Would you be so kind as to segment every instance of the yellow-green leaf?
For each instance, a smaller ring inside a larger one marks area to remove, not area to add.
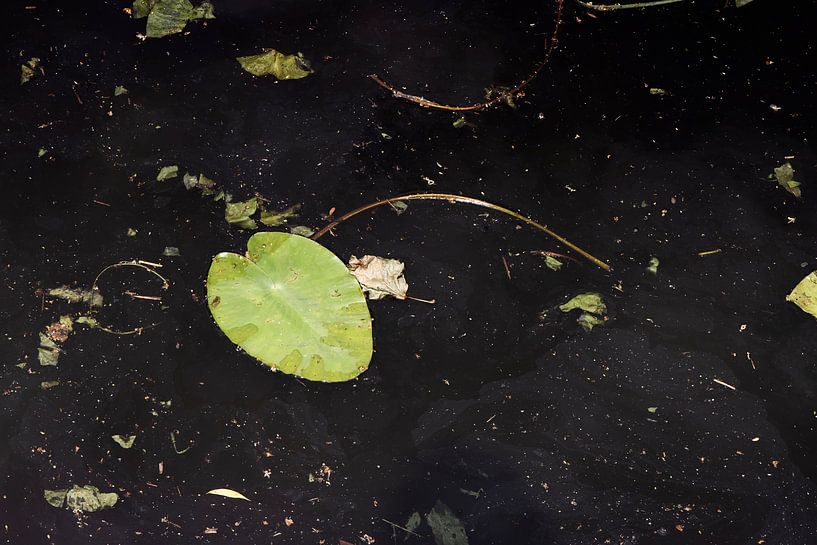
[[[309,75],[313,72],[308,62],[300,52],[291,56],[272,49],[260,54],[240,57],[236,58],[244,70],[256,76],[272,75],[280,80],[298,79],[303,78]]]
[[[813,271],[799,282],[786,298],[786,300],[795,304],[806,312],[817,318],[817,271]]]
[[[249,498],[238,492],[230,489],[224,488],[209,490],[206,494],[216,495],[236,499],[240,499],[250,501]]]

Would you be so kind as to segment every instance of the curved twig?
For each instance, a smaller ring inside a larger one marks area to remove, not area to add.
[[[608,272],[612,270],[609,265],[554,232],[544,225],[513,210],[476,198],[451,194],[433,193],[420,193],[400,196],[381,200],[367,204],[344,214],[315,233],[310,238],[315,241],[343,222],[358,214],[382,205],[389,204],[397,201],[422,200],[434,200],[469,204],[486,208],[506,214],[535,228],[547,234],[565,246],[578,253],[591,262]]]
[[[533,80],[550,60],[558,44],[558,35],[562,21],[562,16],[564,0],[556,0],[556,13],[553,33],[545,48],[544,57],[528,77],[509,90],[500,92],[494,97],[485,101],[468,105],[446,105],[418,96],[404,93],[382,79],[376,74],[371,74],[369,77],[382,87],[391,92],[394,97],[410,101],[424,107],[453,111],[470,111],[484,109],[506,99],[517,95]]]
[[[108,271],[114,268],[131,266],[144,269],[158,278],[162,281],[162,289],[167,289],[169,286],[169,281],[154,269],[155,266],[162,266],[150,262],[139,260],[133,260],[118,262],[107,266],[98,273],[93,282],[91,288],[91,292],[99,292],[98,283],[100,278]],[[103,325],[97,322],[94,327],[108,333],[118,335],[123,335],[141,334],[144,330],[160,325],[157,323],[151,324],[134,328],[130,330],[116,330]],[[94,310],[90,308],[90,316],[93,316]]]

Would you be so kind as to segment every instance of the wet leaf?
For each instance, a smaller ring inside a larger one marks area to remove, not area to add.
[[[301,206],[300,204],[296,204],[280,212],[269,210],[261,210],[260,222],[267,226],[274,227],[279,226],[285,223],[290,219],[298,216],[298,212]]]
[[[114,90],[114,96],[119,96],[124,95],[129,93],[128,89],[123,86],[119,85],[117,85]]]
[[[180,256],[180,252],[178,248],[176,247],[165,247],[165,248],[162,253],[163,256],[172,257],[176,257]]]
[[[653,413],[653,414],[657,412],[658,408],[659,407],[648,407],[647,410],[648,412]]]
[[[233,490],[224,488],[214,489],[207,492],[207,494],[216,495],[236,499],[240,499],[250,501],[249,498],[238,492]]]
[[[38,156],[38,158],[42,157],[48,153],[48,151],[44,148],[39,148],[37,156]]]
[[[257,229],[257,223],[250,217],[256,213],[257,209],[257,198],[253,197],[245,201],[233,202],[225,202],[225,218],[228,223],[244,229]]]
[[[112,435],[111,437],[113,441],[117,443],[121,447],[125,449],[130,449],[133,445],[136,439],[136,435],[122,436],[124,435]]]
[[[40,345],[38,349],[38,359],[41,365],[46,366],[56,366],[61,352],[59,346],[56,344],[43,333],[39,333],[39,337]]]
[[[669,94],[665,89],[652,87],[654,88],[649,88],[649,93],[652,95],[661,96],[665,96]]]
[[[98,488],[90,485],[79,486],[74,484],[70,489],[56,490],[44,490],[44,498],[51,505],[58,508],[64,506],[71,511],[92,512],[113,507],[119,499],[117,493],[101,493]]]
[[[547,267],[554,271],[560,270],[563,265],[563,263],[554,257],[549,255],[545,255],[545,263]]]
[[[52,380],[54,381],[41,381],[40,386],[41,390],[48,390],[57,386],[61,383],[57,380]]]
[[[65,342],[73,331],[73,320],[70,316],[62,315],[59,320],[45,327],[44,332],[48,338],[57,343]]]
[[[305,226],[293,226],[289,229],[292,234],[307,238],[312,236],[314,234],[315,230]]]
[[[794,181],[794,170],[791,164],[787,162],[780,166],[775,168],[773,173],[769,178],[775,178],[780,186],[793,195],[798,198],[802,198],[802,192],[800,188],[800,182]]]
[[[422,522],[421,514],[415,511],[410,516],[405,525],[405,529],[410,532],[414,532],[419,527]],[[404,539],[405,540],[409,539],[410,534],[407,534]]]
[[[813,271],[799,282],[786,298],[786,300],[795,304],[806,312],[817,318],[817,271]]]
[[[404,264],[398,260],[366,255],[359,259],[354,255],[350,257],[348,267],[370,299],[377,300],[390,295],[399,299],[406,299],[408,285],[403,275]]]
[[[651,273],[652,274],[657,275],[658,269],[658,267],[660,263],[659,259],[654,256],[650,258],[647,268],[647,271]]]
[[[274,369],[312,380],[332,382],[350,380],[367,369],[372,355],[372,332],[369,311],[359,284],[343,263],[330,250],[307,238],[280,232],[260,232],[249,238],[246,257],[233,253],[220,253],[213,259],[207,278],[208,305],[218,325],[227,336],[248,353]]]
[[[214,5],[209,1],[206,0],[198,6],[193,9],[192,19],[215,19]]]
[[[40,59],[36,57],[32,57],[25,63],[21,67],[21,71],[20,84],[22,85],[26,83],[32,79],[36,74],[35,68],[39,65]]]
[[[161,168],[156,178],[157,181],[163,181],[174,178],[178,176],[178,166],[173,165],[171,166],[166,166]]]
[[[392,209],[397,215],[401,215],[408,208],[408,204],[404,201],[395,201],[389,203]]]
[[[558,308],[563,312],[570,312],[571,310],[578,309],[585,311],[578,317],[577,322],[581,327],[587,331],[591,331],[596,325],[603,325],[606,321],[605,315],[607,309],[601,297],[598,293],[590,292],[577,295]]]
[[[273,49],[270,49],[260,54],[240,57],[236,58],[244,70],[256,76],[272,75],[279,80],[300,79],[309,75],[313,72],[302,53],[287,55]]]
[[[97,320],[91,316],[79,316],[75,321],[75,323],[85,325],[92,329],[98,327],[99,325]]]
[[[468,539],[464,526],[448,506],[437,499],[435,506],[426,516],[426,520],[431,528],[435,541],[437,545],[468,545]]]
[[[604,324],[605,320],[603,317],[599,317],[589,313],[582,313],[577,320],[577,322],[581,327],[587,331],[591,331],[595,326],[602,325]]]
[[[97,290],[86,290],[75,288],[70,288],[66,286],[62,286],[57,288],[49,289],[47,293],[50,297],[54,297],[68,301],[70,303],[83,303],[93,307],[101,307],[103,304],[103,297]]]
[[[132,17],[135,19],[143,18],[148,16],[153,8],[154,5],[161,0],[134,0],[132,8]]]
[[[735,3],[736,7],[738,7],[738,8],[746,6],[748,4],[754,0],[736,0]]]
[[[588,292],[577,295],[564,304],[560,305],[559,308],[562,312],[568,312],[574,309],[580,309],[586,312],[594,314],[602,315],[606,313],[606,307],[599,293]]]

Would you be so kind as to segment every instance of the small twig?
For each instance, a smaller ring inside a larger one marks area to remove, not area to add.
[[[737,390],[737,388],[736,387],[731,385],[716,378],[712,380],[716,383],[732,390]]]
[[[397,528],[409,534],[413,535],[417,537],[421,537],[420,535],[398,524],[392,522],[384,518],[380,519],[395,528]]]
[[[506,258],[503,254],[503,256],[501,256],[508,280],[512,280],[512,277],[508,262]]]
[[[428,300],[406,295],[405,298],[406,299],[429,304],[434,304],[436,303],[436,299],[432,299]]]
[[[404,93],[385,81],[375,74],[368,76],[379,85],[390,92],[396,98],[407,100],[423,107],[453,111],[468,111],[484,109],[494,105],[511,97],[521,94],[523,90],[539,73],[550,60],[558,44],[558,35],[562,21],[562,16],[564,0],[556,0],[556,11],[553,34],[546,45],[543,58],[528,77],[509,90],[497,93],[493,98],[485,101],[468,105],[446,105],[414,95]]]
[[[656,0],[648,2],[634,3],[627,3],[623,4],[619,3],[609,4],[597,4],[580,0],[575,1],[584,8],[602,12],[619,10],[624,9],[647,8],[670,4],[682,2],[686,0]]]
[[[701,257],[716,254],[721,252],[723,250],[719,249],[715,249],[713,250],[703,251],[698,253],[697,255]]]
[[[76,98],[76,99],[80,105],[83,105],[83,101],[81,100],[80,96],[76,90],[76,88],[72,86],[72,90]]]
[[[126,290],[123,294],[127,295],[133,299],[145,300],[156,301],[161,301],[161,297],[159,296],[140,295],[130,290]]]
[[[547,234],[565,246],[576,252],[609,273],[612,269],[610,266],[551,230],[547,226],[510,209],[476,198],[451,194],[435,193],[418,193],[389,198],[370,203],[346,213],[313,234],[310,238],[315,241],[343,222],[361,213],[386,204],[401,200],[434,200],[455,203],[469,204],[493,210],[508,215],[533,227]]]
[[[111,205],[107,203],[97,200],[93,200],[94,203],[107,207],[111,207]]]
[[[750,352],[746,352],[746,356],[749,361],[751,364],[753,370],[756,370],[756,366],[754,361],[752,357]]]

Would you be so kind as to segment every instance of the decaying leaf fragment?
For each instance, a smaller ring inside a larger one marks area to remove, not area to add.
[[[230,498],[236,499],[240,499],[250,501],[249,498],[238,492],[233,490],[224,488],[214,489],[207,492],[207,494],[213,495],[217,495]]]
[[[65,342],[73,331],[73,320],[70,316],[62,315],[59,320],[46,326],[44,333],[51,340],[58,343]]]
[[[584,311],[576,321],[587,331],[592,330],[595,326],[604,324],[606,320],[606,314],[607,308],[599,293],[587,292],[575,296],[566,303],[559,306],[559,309],[563,312],[570,312],[571,310],[578,309]]]
[[[96,290],[85,290],[77,288],[70,288],[67,285],[47,290],[47,295],[68,301],[70,303],[83,303],[93,307],[101,307],[103,304],[103,296]]]
[[[35,70],[39,65],[40,59],[36,57],[32,57],[25,63],[21,65],[21,71],[20,84],[22,85],[26,83],[32,79],[36,74]]]
[[[800,188],[801,184],[794,180],[794,169],[790,163],[786,162],[780,166],[775,168],[773,173],[769,177],[777,180],[778,184],[791,194],[798,198],[802,198],[802,192]]]
[[[279,80],[300,79],[310,75],[313,71],[308,62],[300,52],[296,54],[288,55],[280,52],[274,49],[270,49],[260,54],[240,57],[236,58],[244,70],[256,76],[272,75]]]
[[[817,318],[817,271],[813,271],[799,282],[786,298],[786,300],[795,304],[806,312]]]
[[[462,523],[456,516],[450,508],[438,499],[434,507],[426,516],[426,520],[431,528],[437,545],[468,545],[468,540],[465,528]]]
[[[116,434],[111,436],[112,440],[118,444],[121,447],[125,449],[130,449],[133,445],[136,439],[136,435],[125,436]]]
[[[54,342],[44,333],[39,333],[38,359],[41,365],[46,366],[53,366],[57,365],[61,351],[58,345]]]
[[[371,300],[378,300],[390,295],[401,300],[406,298],[408,287],[407,282],[403,275],[405,265],[398,260],[366,255],[359,259],[354,255],[349,258],[348,268],[356,278],[364,291]]]
[[[156,180],[159,181],[163,181],[174,178],[178,176],[178,167],[179,166],[175,165],[168,166],[162,167],[157,175]]]
[[[189,21],[205,18],[210,19],[215,17],[212,4],[208,1],[203,2],[195,8],[189,0],[159,0],[155,2],[148,0],[141,4],[138,11],[140,15],[148,11],[146,30],[146,37],[151,38],[158,38],[182,32]],[[133,13],[136,17],[137,11],[135,1]]]
[[[280,212],[272,210],[268,210],[262,209],[260,219],[261,223],[270,227],[274,227],[282,225],[290,219],[298,216],[298,212],[301,206],[300,204],[296,204]]]
[[[92,512],[113,507],[119,499],[116,493],[101,493],[98,488],[90,485],[79,486],[74,484],[70,489],[52,490],[44,490],[44,498],[51,506],[59,508],[65,506],[65,508],[73,511]]]
[[[257,229],[257,223],[250,217],[257,212],[257,198],[253,197],[245,201],[231,202],[225,202],[225,218],[228,223],[244,229]]]

